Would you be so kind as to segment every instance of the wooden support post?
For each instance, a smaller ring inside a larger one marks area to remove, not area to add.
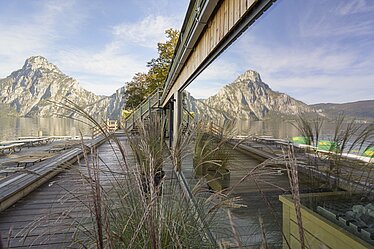
[[[180,127],[181,123],[182,103],[181,98],[182,100],[182,96],[180,92],[178,90],[174,95],[175,103],[174,101],[173,119],[174,119],[173,126],[173,136],[174,144],[177,140],[178,135],[179,136]]]
[[[178,137],[182,134],[179,134],[181,130],[181,126],[182,108],[182,93],[178,91],[174,94],[174,99],[175,99],[174,103],[173,116],[173,144],[172,142],[174,152],[175,153],[175,160],[176,165],[175,166],[177,170],[181,170],[181,162],[180,147],[179,149],[177,145]]]
[[[172,147],[173,143],[173,102],[169,102],[169,146]]]

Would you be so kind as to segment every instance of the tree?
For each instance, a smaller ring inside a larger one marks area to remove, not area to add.
[[[125,90],[125,96],[127,100],[125,106],[126,109],[134,109],[155,90],[159,87],[163,87],[163,85],[167,77],[170,66],[173,58],[174,52],[179,36],[179,31],[173,29],[169,29],[165,31],[167,42],[157,44],[158,52],[158,58],[154,58],[146,64],[149,69],[147,73],[137,73],[130,82],[127,83]]]
[[[125,95],[126,100],[125,109],[133,109],[137,107],[146,97],[147,95],[146,91],[147,87],[147,74],[143,73],[136,73],[131,82],[129,82],[126,86],[124,95]]]

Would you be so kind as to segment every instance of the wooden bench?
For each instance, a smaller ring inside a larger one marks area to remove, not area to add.
[[[26,139],[21,139],[10,141],[4,141],[0,142],[0,144],[5,145],[13,144],[16,143],[23,143],[29,147],[32,146],[46,144],[50,141],[50,138],[28,138]]]
[[[5,152],[7,149],[9,153],[12,153],[17,151],[21,151],[23,145],[24,147],[25,143],[11,143],[13,144],[1,145],[0,146],[0,154],[5,154]]]

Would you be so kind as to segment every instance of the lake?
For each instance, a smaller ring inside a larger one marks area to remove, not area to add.
[[[237,122],[235,126],[236,133],[243,136],[252,135],[256,135],[260,136],[263,135],[267,135],[272,136],[276,138],[290,138],[294,136],[298,136],[299,132],[290,122],[282,120],[275,120],[256,121],[246,120],[242,120]]]
[[[72,119],[64,118],[31,118],[6,116],[4,115],[0,121],[0,141],[7,140],[12,140],[21,136],[36,136],[40,135],[47,136],[79,136],[81,131],[84,136],[91,136],[91,132],[89,127],[81,122]],[[258,135],[256,136],[267,135],[279,138],[289,139],[295,136],[299,136],[300,132],[291,123],[291,121],[276,119],[271,120],[260,121],[242,120],[238,121],[235,126],[235,134],[243,136]],[[332,139],[334,135],[335,124],[330,122],[325,122],[321,134],[321,139]],[[364,144],[368,144],[374,141],[368,141]]]
[[[78,121],[66,118],[33,118],[19,117],[5,116],[4,114],[0,120],[0,141],[7,140],[12,140],[18,137],[23,136],[36,136],[40,135],[47,136],[79,136],[81,131],[84,136],[91,136],[90,130],[88,126]]]
[[[236,123],[235,128],[235,134],[242,136],[250,136],[254,135],[258,136],[265,135],[272,136],[276,138],[288,139],[289,141],[292,137],[301,135],[300,131],[292,124],[292,121],[295,125],[295,121],[282,120],[278,119],[273,119],[275,120],[258,121],[242,120]],[[332,121],[329,122],[325,121],[320,132],[319,140],[328,140],[333,141],[334,139],[336,126],[337,126],[336,122]],[[362,146],[356,143],[352,151],[356,151],[361,154],[368,146],[373,146],[374,140],[374,135],[372,132],[371,136],[366,139]],[[373,123],[358,123],[354,125],[359,128],[356,134],[358,134],[365,128]],[[351,147],[352,143],[357,137],[356,135],[352,135],[348,141],[345,147],[345,151]],[[344,123],[341,128],[340,133],[344,133],[347,128],[348,123]]]

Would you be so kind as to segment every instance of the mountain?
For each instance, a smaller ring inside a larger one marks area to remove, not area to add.
[[[274,91],[266,84],[261,79],[260,74],[252,70],[248,70],[231,83],[225,86],[216,94],[204,100],[199,100],[189,97],[188,105],[198,116],[207,116],[214,119],[220,119],[224,118],[229,119],[243,119],[262,120],[271,114],[278,115],[295,115],[307,112],[314,112],[314,110],[306,104],[291,97],[286,94]]]
[[[54,103],[61,103],[68,99],[83,108],[91,115],[97,118],[104,118],[107,116],[114,116],[119,114],[119,105],[123,102],[120,90],[111,96],[107,97],[98,96],[93,93],[82,88],[76,80],[60,71],[58,67],[48,62],[44,57],[38,56],[34,56],[27,59],[22,68],[12,73],[4,79],[0,79],[0,104],[7,105],[16,111],[21,116],[39,116],[46,117],[63,115],[68,116],[74,116],[75,114]]]
[[[374,119],[374,100],[367,100],[363,101],[359,101],[340,104],[328,103],[323,103],[311,105],[311,107],[315,109],[319,112],[323,112],[330,116],[335,116],[339,114],[339,113],[343,113],[348,116],[357,118],[366,119]]]
[[[121,110],[125,103],[124,93],[125,91],[125,87],[120,87],[122,88],[117,89],[115,93],[109,97],[107,97],[108,100],[106,114],[107,112],[107,117],[110,119],[118,119],[119,116],[121,112]]]

